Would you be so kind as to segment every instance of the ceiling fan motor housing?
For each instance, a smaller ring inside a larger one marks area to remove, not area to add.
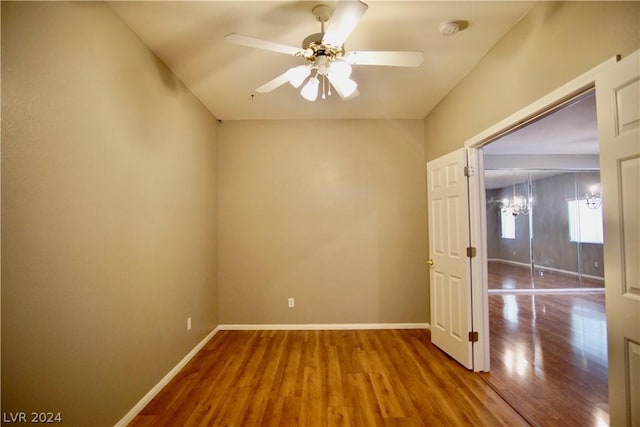
[[[344,52],[343,47],[328,46],[322,43],[322,39],[325,34],[321,32],[312,34],[305,38],[302,44],[304,50],[303,55],[307,60],[313,63],[321,56],[326,56],[331,61],[335,60],[343,56]]]

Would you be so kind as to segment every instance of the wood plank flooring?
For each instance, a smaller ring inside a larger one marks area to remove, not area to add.
[[[347,331],[220,331],[132,422],[130,426],[337,426],[519,426],[528,424],[478,375],[468,371],[431,344],[429,330],[351,330]]]
[[[534,426],[609,426],[608,405],[606,316],[605,312],[604,293],[583,293],[541,294],[489,294],[490,314],[491,371],[480,375]]]

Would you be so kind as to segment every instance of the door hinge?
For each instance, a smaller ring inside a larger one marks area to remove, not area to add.
[[[470,166],[465,166],[464,169],[464,176],[466,177],[470,177],[474,175],[474,168]]]
[[[466,251],[467,253],[467,257],[471,258],[476,257],[476,247],[467,247]]]
[[[469,332],[468,336],[469,340],[469,342],[478,342],[479,339],[478,332]]]

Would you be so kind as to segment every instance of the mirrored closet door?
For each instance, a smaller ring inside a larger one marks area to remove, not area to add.
[[[604,287],[602,213],[602,201],[600,192],[599,175],[596,171],[504,170],[485,170],[487,210],[487,246],[489,262],[489,289],[540,289],[593,288]]]

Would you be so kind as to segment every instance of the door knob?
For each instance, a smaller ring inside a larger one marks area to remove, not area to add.
[[[433,259],[429,259],[427,262],[427,264],[430,266],[428,267],[432,267],[434,266],[434,262]]]

